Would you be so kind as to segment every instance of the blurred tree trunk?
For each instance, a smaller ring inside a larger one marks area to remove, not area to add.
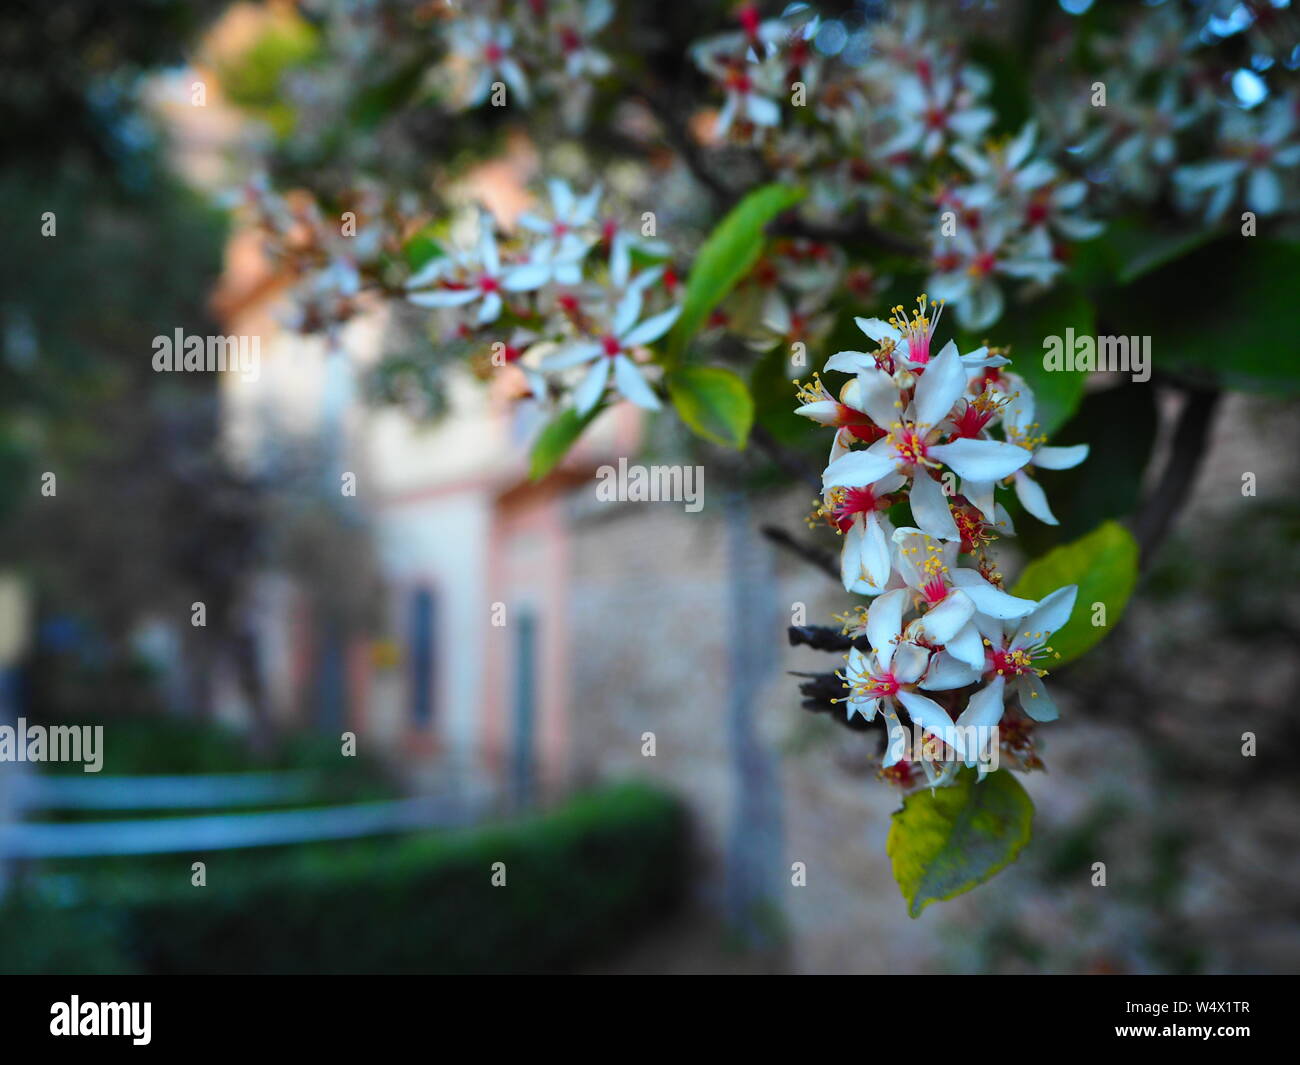
[[[776,630],[771,551],[753,529],[750,509],[742,496],[729,497],[724,507],[728,562],[727,571],[731,638],[729,648],[728,689],[728,731],[735,791],[727,861],[727,915],[729,925],[745,947],[756,950],[778,950],[784,941],[784,918],[781,895],[784,882],[782,809],[777,760],[763,743],[756,723],[761,689],[775,662],[768,634]]]

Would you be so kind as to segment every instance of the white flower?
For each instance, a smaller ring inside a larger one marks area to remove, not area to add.
[[[976,671],[971,681],[978,677],[985,658],[980,633],[972,621],[976,612],[996,619],[1014,619],[1028,614],[1035,606],[1034,602],[1013,596],[996,587],[975,570],[958,566],[958,543],[937,543],[919,529],[904,527],[894,531],[893,540],[897,547],[897,565],[900,576],[927,610],[915,623],[914,638],[920,637],[931,644],[944,646],[949,655]]]
[[[1296,121],[1292,100],[1282,100],[1261,114],[1231,110],[1224,119],[1220,137],[1222,158],[1179,168],[1174,175],[1186,199],[1195,199],[1208,192],[1206,215],[1208,221],[1217,221],[1237,199],[1239,184],[1244,183],[1244,204],[1261,215],[1275,214],[1283,208],[1286,200],[1283,184],[1284,172],[1300,165],[1300,142],[1296,138]]]
[[[1082,204],[1087,194],[1087,184],[1082,181],[1062,181],[1056,167],[1043,158],[1031,156],[1038,128],[1032,120],[1005,146],[995,143],[985,145],[982,151],[968,144],[954,145],[951,153],[977,181],[956,191],[951,197],[966,210],[999,213],[1029,229],[1042,226],[1057,230],[1072,240],[1086,240],[1099,234],[1103,227],[1098,222],[1070,213]]]
[[[979,99],[987,93],[988,79],[983,73],[969,66],[953,71],[941,71],[927,58],[917,65],[921,68],[901,75],[896,82],[895,114],[900,126],[899,132],[880,152],[887,157],[905,151],[919,152],[926,159],[934,158],[953,140],[973,140],[985,132],[995,119],[994,111],[979,104]]]
[[[453,21],[448,32],[450,52],[474,71],[474,79],[465,96],[464,106],[470,108],[479,106],[487,100],[494,82],[501,81],[505,83],[521,105],[527,106],[530,98],[528,83],[522,68],[512,53],[514,38],[513,29],[507,23],[498,23],[482,17],[467,17]]]
[[[582,277],[581,262],[595,240],[586,232],[594,223],[602,189],[598,184],[579,199],[565,181],[552,178],[547,183],[551,204],[550,218],[529,211],[519,215],[519,225],[543,238],[533,251],[532,261],[549,265],[552,279],[561,285],[577,285]]]
[[[823,491],[836,486],[857,487],[873,484],[890,473],[899,473],[912,482],[910,501],[913,515],[921,529],[940,540],[960,540],[960,535],[939,481],[931,475],[946,466],[966,481],[1000,480],[1026,464],[1031,456],[1016,445],[994,440],[958,438],[942,444],[943,427],[966,388],[967,375],[955,347],[950,341],[935,359],[930,360],[914,387],[912,400],[906,406],[894,377],[878,369],[863,369],[859,374],[861,406],[878,426],[887,427],[886,435],[865,450],[852,451],[833,461],[823,473]]]
[[[865,653],[855,648],[850,651],[844,678],[849,694],[845,701],[848,718],[860,714],[870,722],[879,710],[886,722],[888,739],[883,764],[887,767],[899,761],[903,754],[900,734],[905,735],[897,717],[897,704],[901,703],[918,724],[948,717],[939,705],[915,690],[916,684],[926,671],[930,652],[925,648],[902,639],[902,619],[909,593],[902,589],[879,596],[867,612],[866,635],[872,651]]]
[[[853,377],[842,386],[838,399],[829,390],[815,371],[811,382],[798,385],[798,397],[802,403],[794,412],[823,426],[834,427],[838,430],[833,438],[828,462],[832,462],[850,451],[852,444],[859,441],[871,443],[885,436],[885,430],[878,427],[861,407],[859,378]]]
[[[1041,678],[1047,672],[1035,663],[1054,653],[1046,641],[1069,621],[1077,595],[1077,585],[1069,585],[1050,594],[1040,601],[1026,617],[1012,621],[998,621],[977,616],[976,620],[984,636],[988,663],[987,673],[992,678],[985,690],[991,693],[981,705],[982,724],[992,725],[999,721],[1003,711],[1003,683],[1008,684],[1019,698],[1021,707],[1030,718],[1042,722],[1055,720],[1060,713],[1047,692]]]
[[[847,591],[868,595],[877,595],[886,589],[892,573],[890,539],[895,530],[883,513],[892,501],[888,494],[901,487],[905,479],[898,474],[891,474],[874,484],[855,488],[834,487],[827,491],[819,511],[842,535],[841,571],[842,583]]]
[[[418,306],[430,308],[466,308],[477,302],[480,308],[472,321],[479,326],[491,323],[499,317],[504,306],[502,292],[523,292],[535,290],[547,280],[552,268],[549,264],[532,262],[503,268],[489,218],[480,215],[479,240],[473,248],[432,259],[406,282],[408,300]]]
[[[1017,497],[1027,512],[1047,524],[1056,525],[1058,521],[1052,512],[1042,488],[1029,472],[1030,467],[1055,470],[1074,468],[1085,460],[1089,452],[1089,445],[1084,444],[1067,447],[1044,446],[1045,436],[1038,433],[1038,424],[1034,421],[1035,403],[1032,391],[1022,382],[1003,407],[1001,424],[1008,440],[1029,451],[1032,456],[1026,466],[1012,475]],[[991,498],[993,488],[990,484],[986,497]],[[978,494],[984,497],[984,492],[978,489]]]
[[[837,353],[827,361],[826,368],[851,372],[880,365],[882,361],[894,367],[910,370],[926,367],[931,358],[932,337],[945,307],[942,301],[931,303],[924,293],[917,301],[918,306],[909,319],[902,306],[895,307],[888,322],[877,318],[855,318],[855,323],[864,334],[881,346],[882,359],[873,354],[851,351]],[[986,348],[980,348],[959,357],[962,364],[969,368],[1004,365],[1009,361],[1002,356],[989,354]],[[943,350],[953,345],[951,340]]]
[[[579,340],[563,347],[542,361],[542,369],[547,372],[565,369],[590,362],[591,366],[573,392],[573,403],[579,413],[585,414],[595,407],[605,392],[612,371],[616,388],[627,399],[645,409],[658,410],[661,403],[630,356],[631,349],[651,343],[664,335],[679,315],[681,307],[674,307],[638,322],[642,307],[642,289],[633,287],[626,294],[616,310],[608,332],[598,339]]]
[[[614,6],[611,0],[588,0],[584,3],[570,6],[580,9],[572,12],[563,9],[557,17],[556,31],[567,77],[574,81],[586,77],[602,77],[612,69],[612,62],[606,54],[592,47],[590,40],[609,23],[614,13]]]
[[[1041,226],[1022,233],[995,216],[980,226],[963,225],[951,236],[937,236],[934,242],[934,262],[936,270],[926,285],[937,298],[953,304],[959,321],[967,330],[983,329],[997,321],[1003,311],[1004,297],[997,280],[998,275],[1046,284],[1064,268],[1054,259],[1051,240]]]

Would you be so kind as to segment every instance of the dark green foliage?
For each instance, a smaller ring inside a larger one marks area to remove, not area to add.
[[[156,876],[97,884],[90,878],[74,885],[61,907],[45,896],[14,899],[0,916],[0,971],[141,971],[155,973],[446,973],[534,972],[570,969],[624,943],[678,903],[687,876],[688,836],[685,812],[676,800],[648,786],[631,784],[581,796],[558,810],[526,820],[456,833],[294,848],[235,862],[235,879],[221,855],[208,858],[208,887],[190,887],[187,856],[178,856],[167,887]],[[493,863],[505,863],[506,886],[492,886]],[[51,926],[96,934],[47,936]]]

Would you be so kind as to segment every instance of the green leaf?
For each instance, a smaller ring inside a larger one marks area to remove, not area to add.
[[[539,480],[551,471],[564,457],[586,428],[602,409],[602,404],[598,405],[584,416],[571,407],[566,408],[542,429],[533,446],[530,456],[530,480]]]
[[[686,283],[681,313],[669,338],[668,351],[671,358],[678,359],[690,340],[706,322],[710,313],[752,268],[760,256],[764,243],[764,228],[773,218],[798,203],[805,194],[802,189],[770,183],[749,193],[721,221],[706,240],[696,256]]]
[[[1073,329],[1075,336],[1094,335],[1095,329],[1092,305],[1077,286],[1066,283],[1027,304],[1009,306],[1001,321],[992,327],[987,338],[994,346],[1011,348],[1009,355],[1012,361],[1008,369],[1022,376],[1035,395],[1036,415],[1041,431],[1049,435],[1068,420],[1081,400],[1087,373],[1080,371],[1048,370],[1044,368],[1045,339],[1049,337],[1065,338],[1067,329]],[[961,350],[966,351],[978,344],[983,338],[970,337]]]
[[[417,271],[434,258],[442,257],[445,253],[436,235],[434,226],[430,225],[419,230],[408,239],[403,246],[403,255],[412,272]]]
[[[1031,115],[1033,110],[1026,65],[1022,56],[988,39],[976,39],[965,42],[964,53],[989,76],[991,82],[987,101],[996,117],[991,133],[1011,135],[1018,133]]]
[[[949,899],[977,887],[1015,860],[1031,835],[1033,803],[1017,779],[1007,770],[998,770],[979,782],[976,769],[964,769],[953,786],[915,792],[905,799],[903,807],[893,814],[887,844],[893,872],[914,919],[932,902]]]
[[[1080,656],[1100,641],[1120,619],[1135,586],[1138,573],[1138,546],[1128,530],[1114,521],[1107,521],[1086,536],[1056,548],[1027,566],[1012,590],[1014,595],[1037,600],[1065,585],[1077,584],[1079,589],[1072,615],[1068,623],[1050,637],[1050,645],[1058,654],[1055,664],[1059,666]],[[1105,605],[1105,624],[1093,625],[1094,606],[1097,602]]]
[[[1035,471],[1060,522],[1060,527],[1044,526],[1031,517],[1017,524],[1018,535],[1023,537],[1029,524],[1054,534],[1041,548],[1081,536],[1096,528],[1103,520],[1121,518],[1133,512],[1139,500],[1142,480],[1156,438],[1157,414],[1155,390],[1148,384],[1125,381],[1117,387],[1088,393],[1071,421],[1054,436],[1052,443],[1061,447],[1085,442],[1091,447],[1086,461],[1073,468],[1059,471]]]
[[[1120,263],[1117,278],[1120,284],[1128,284],[1176,260],[1202,246],[1216,235],[1214,230],[1202,227],[1173,229],[1145,226],[1116,224],[1109,229],[1105,237],[1115,249]]]
[[[744,382],[732,372],[714,367],[688,366],[671,372],[666,378],[669,395],[680,417],[697,434],[716,443],[739,449],[744,447],[754,418],[754,403]]]
[[[1109,294],[1104,304],[1108,334],[1150,338],[1152,358],[1157,366],[1190,377],[1242,389],[1288,395],[1300,394],[1300,346],[1295,339],[1296,278],[1300,276],[1300,243],[1234,236],[1205,245]]]

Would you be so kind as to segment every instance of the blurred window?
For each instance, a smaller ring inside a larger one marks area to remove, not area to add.
[[[537,695],[537,617],[533,610],[525,608],[517,611],[514,624],[515,636],[514,735],[513,766],[513,782],[516,802],[521,806],[530,805],[533,800],[534,784],[534,742]]]
[[[419,587],[412,592],[410,604],[410,635],[411,703],[414,722],[420,727],[426,727],[432,722],[434,706],[436,616],[436,601],[434,593],[429,587]]]

